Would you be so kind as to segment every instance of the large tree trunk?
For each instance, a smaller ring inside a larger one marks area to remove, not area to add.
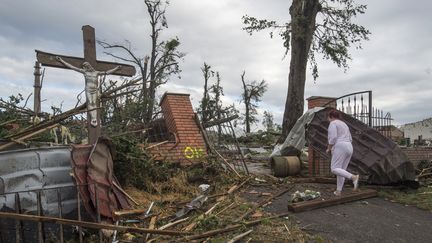
[[[306,71],[308,56],[315,28],[315,24],[316,16],[321,7],[318,0],[294,0],[290,8],[291,22],[291,54],[288,90],[283,119],[283,126],[282,135],[279,142],[283,142],[286,137],[298,119],[303,114],[304,108],[304,95],[306,76]]]

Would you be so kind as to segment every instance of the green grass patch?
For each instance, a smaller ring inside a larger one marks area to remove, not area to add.
[[[403,204],[416,206],[416,207],[427,210],[432,211],[432,185],[427,187],[422,187],[417,190],[402,190],[404,191],[396,190],[381,190],[378,192],[380,197],[383,197]]]

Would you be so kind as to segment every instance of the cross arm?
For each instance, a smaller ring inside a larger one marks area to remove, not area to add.
[[[37,61],[41,63],[43,66],[54,67],[58,68],[69,69],[56,59],[56,55],[62,59],[73,66],[78,67],[82,67],[82,63],[85,62],[83,58],[68,56],[44,52],[39,50],[35,50],[36,54]],[[94,67],[96,71],[105,72],[114,69],[118,66],[121,67],[111,74],[113,75],[124,76],[130,76],[128,77],[134,76],[136,72],[135,67],[131,65],[123,64],[112,62],[101,61],[97,61],[97,63]]]

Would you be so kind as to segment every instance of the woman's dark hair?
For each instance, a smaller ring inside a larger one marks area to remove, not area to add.
[[[330,110],[328,113],[328,117],[334,119],[341,119],[341,115],[340,112],[334,109]]]

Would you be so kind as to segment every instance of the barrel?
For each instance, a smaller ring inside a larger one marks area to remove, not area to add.
[[[279,177],[285,177],[295,175],[299,173],[301,167],[299,158],[296,156],[282,156],[280,157],[273,157],[272,160],[272,167],[274,175],[274,176]]]

